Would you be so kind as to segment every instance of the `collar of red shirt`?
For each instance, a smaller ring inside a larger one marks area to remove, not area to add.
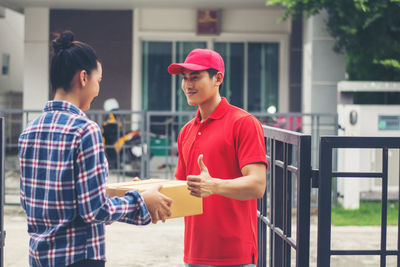
[[[229,104],[226,98],[224,97],[222,97],[220,102],[217,107],[210,116],[205,120],[214,120],[221,119],[225,114],[228,109],[229,105]],[[197,123],[201,123],[201,121],[200,110],[198,109],[196,113],[195,120]]]

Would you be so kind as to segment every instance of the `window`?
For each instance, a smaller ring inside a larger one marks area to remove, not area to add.
[[[143,42],[142,47],[142,106],[144,110],[171,110],[171,76],[167,70],[172,61],[172,56],[171,52],[172,46],[172,42]]]
[[[274,106],[277,111],[278,109],[278,97],[279,57],[278,59],[279,51],[279,45],[276,43],[249,43],[248,48],[248,110],[256,112],[266,112],[268,108]]]
[[[243,98],[244,96],[244,52],[244,43],[238,43],[218,42],[214,44],[214,50],[221,54],[224,60],[225,68],[225,73],[224,80],[220,89],[220,94],[228,99],[230,103],[236,106],[243,108],[244,106]]]
[[[224,81],[220,89],[221,96],[225,96],[231,104],[245,109],[251,112],[266,112],[268,108],[275,107],[278,111],[279,75],[279,43],[251,42],[214,42],[213,49],[221,54],[225,63],[225,74]],[[142,106],[144,110],[188,111],[196,109],[187,105],[186,98],[181,89],[182,76],[178,75],[170,75],[167,70],[168,66],[174,62],[183,62],[188,53],[193,49],[198,48],[206,48],[208,43],[204,41],[194,42],[184,41],[170,42],[142,41]]]
[[[9,73],[10,56],[9,54],[3,54],[2,57],[2,75],[8,75]]]

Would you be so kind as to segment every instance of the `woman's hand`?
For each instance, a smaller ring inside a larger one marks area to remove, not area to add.
[[[171,216],[170,205],[171,207],[172,201],[172,200],[161,193],[159,192],[162,187],[161,185],[157,185],[157,186],[152,187],[141,194],[148,209],[152,220],[152,223],[157,223],[157,221],[162,220],[160,221],[165,222],[166,218],[170,216]]]

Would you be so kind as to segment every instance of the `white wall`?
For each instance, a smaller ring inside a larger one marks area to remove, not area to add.
[[[288,86],[289,38],[291,27],[290,20],[280,23],[275,22],[282,13],[281,9],[274,8],[252,9],[224,9],[221,13],[221,34],[217,36],[196,36],[196,23],[197,9],[193,8],[136,8],[134,12],[133,26],[134,30],[133,61],[133,79],[132,109],[141,110],[140,61],[141,57],[140,40],[145,35],[147,39],[153,35],[155,39],[163,39],[173,40],[179,38],[194,40],[199,39],[208,41],[220,38],[232,41],[236,40],[261,41],[279,41],[281,46],[280,61],[280,102],[281,111],[288,111],[289,91]],[[43,8],[24,8],[25,16],[18,14],[13,14],[20,17],[19,52],[15,54],[19,56],[19,66],[13,68],[15,57],[11,57],[11,70],[19,70],[18,74],[8,81],[15,83],[12,87],[23,91],[23,109],[42,109],[44,104],[48,100],[49,90],[49,8]],[[15,33],[14,26],[7,25],[6,30]],[[9,46],[18,49],[16,45]]]
[[[277,19],[282,15],[282,10],[278,9],[227,9],[221,10],[221,34],[226,33],[255,33],[259,34],[272,33],[289,33],[291,28],[290,20],[279,23],[277,23]],[[196,25],[197,9],[182,8],[180,9],[159,9],[155,8],[145,9],[137,9],[136,15],[139,16],[139,25],[138,30],[141,31],[155,32],[159,31],[180,32],[187,32],[196,33]]]
[[[345,130],[339,132],[340,135],[349,136],[387,136],[398,137],[400,134],[400,130],[379,130],[379,115],[390,116],[399,116],[400,105],[368,105],[338,104],[339,123]],[[382,149],[338,149],[338,171],[343,172],[382,172]],[[372,179],[352,178],[341,179],[338,179],[338,191],[343,197],[341,201],[344,207],[350,209],[359,208],[360,192],[376,192],[381,193],[381,184],[382,180],[379,178]],[[389,192],[398,192],[399,180],[399,154],[398,150],[390,149],[388,155],[388,178]],[[357,112],[357,121],[353,126],[349,120],[351,112]],[[382,87],[377,90],[384,90]]]
[[[25,8],[25,44],[24,49],[25,53],[24,62],[23,108],[26,109],[42,110],[49,96],[49,8]]]
[[[345,79],[345,59],[343,54],[338,54],[333,51],[334,40],[329,34],[326,29],[326,21],[327,15],[325,11],[306,20],[303,25],[303,71],[302,106],[302,112],[307,113],[336,113],[337,99],[337,82]]]
[[[24,16],[21,14],[9,9],[3,9],[4,13],[4,17],[0,18],[0,67],[1,67],[3,54],[10,54],[9,75],[2,75],[0,71],[0,95],[4,95],[4,93],[12,91],[15,92],[22,92],[23,88],[23,66],[24,44]],[[4,108],[1,105],[0,108]]]

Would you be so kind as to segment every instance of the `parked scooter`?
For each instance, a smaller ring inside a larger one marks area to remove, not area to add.
[[[111,171],[116,170],[122,173],[123,171],[126,175],[133,176],[140,176],[141,166],[142,148],[140,131],[124,131],[117,111],[119,110],[119,102],[114,98],[109,98],[104,103],[104,110],[109,112],[105,121],[102,126],[103,141],[105,148],[106,155],[109,165]]]

